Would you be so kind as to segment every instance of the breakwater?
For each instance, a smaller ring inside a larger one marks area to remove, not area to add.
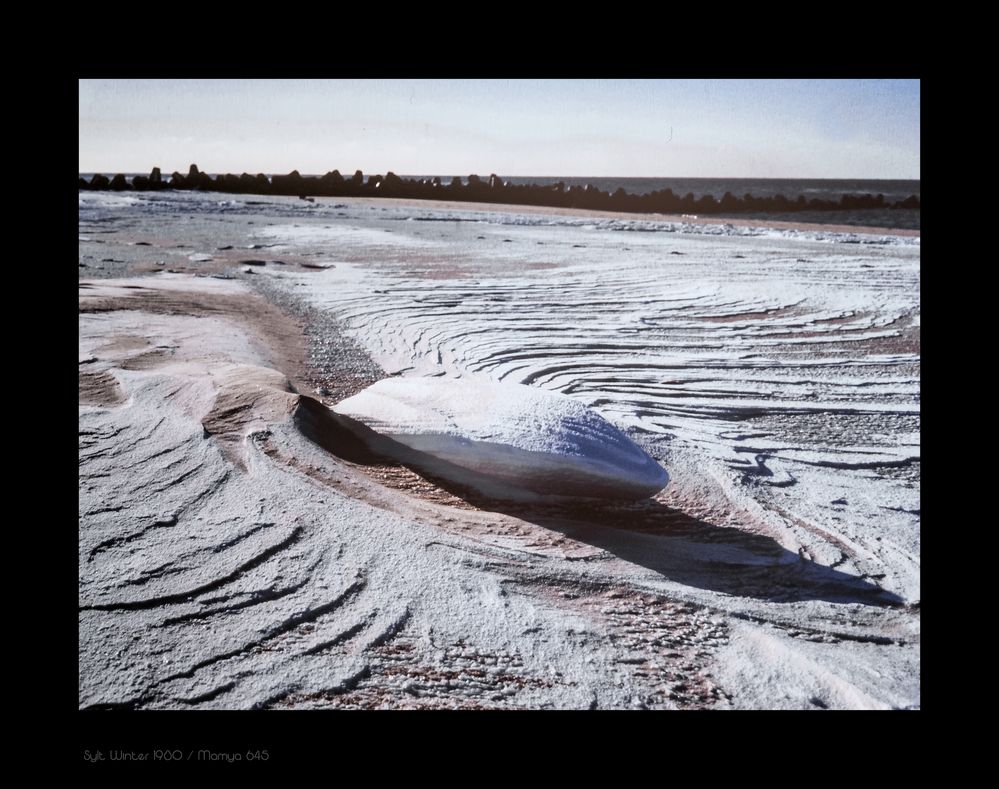
[[[130,179],[120,173],[110,178],[97,173],[89,179],[79,178],[79,189],[120,191],[195,190],[248,194],[296,196],[305,199],[320,197],[385,197],[544,206],[641,213],[692,214],[785,213],[824,211],[920,209],[920,198],[915,195],[893,201],[872,193],[845,194],[836,199],[808,198],[804,195],[737,195],[727,191],[720,199],[712,195],[676,194],[669,188],[634,195],[621,188],[611,192],[592,185],[538,184],[514,184],[495,174],[485,177],[470,175],[466,178],[402,178],[391,172],[366,176],[359,170],[346,177],[336,169],[321,176],[303,176],[296,170],[286,175],[230,174],[208,175],[192,163],[186,175],[176,171],[165,178],[159,168],[153,168],[149,175],[137,175]]]

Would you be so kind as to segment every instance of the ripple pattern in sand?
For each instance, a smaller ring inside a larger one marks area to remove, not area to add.
[[[625,429],[665,464],[703,462],[727,476],[731,498],[764,505],[776,534],[814,558],[878,579],[904,596],[918,599],[920,313],[918,244],[857,244],[852,240],[690,236],[673,233],[622,233],[593,226],[450,225],[447,233],[434,233],[430,221],[386,228],[399,248],[407,232],[421,235],[402,258],[349,233],[310,231],[307,242],[341,261],[335,271],[286,279],[309,284],[297,292],[336,314],[386,371],[403,375],[481,376],[542,387],[576,397]],[[267,232],[281,240],[280,226]]]

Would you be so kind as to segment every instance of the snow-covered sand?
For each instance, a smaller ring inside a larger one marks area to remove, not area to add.
[[[919,238],[502,212],[269,198],[260,201],[206,194],[119,196],[81,194],[81,277],[172,269],[185,273],[81,287],[81,706],[390,706],[906,707],[919,704]],[[323,416],[324,409],[385,375],[460,381],[471,376],[559,393],[602,415],[670,471],[670,485],[648,502],[579,505],[493,502],[456,495],[405,470],[370,463]],[[292,317],[261,321],[268,300]],[[242,256],[268,260],[242,275]],[[334,321],[337,332],[317,331],[317,316]],[[202,271],[243,281],[191,276]]]

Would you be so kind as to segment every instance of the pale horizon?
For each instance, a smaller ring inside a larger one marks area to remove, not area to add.
[[[158,165],[164,174],[186,171],[193,162],[204,172],[321,174],[330,171],[410,175],[457,175],[497,173],[505,177],[919,180],[919,80],[80,80],[79,172],[144,173]]]

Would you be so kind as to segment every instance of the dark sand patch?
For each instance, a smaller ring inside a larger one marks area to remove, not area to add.
[[[94,405],[112,407],[122,403],[127,399],[120,385],[114,376],[104,371],[92,372],[81,370],[79,374],[79,404]]]
[[[147,338],[135,335],[120,335],[111,341],[100,346],[95,349],[98,353],[102,352],[111,353],[127,352],[144,348],[148,346],[149,342]]]

